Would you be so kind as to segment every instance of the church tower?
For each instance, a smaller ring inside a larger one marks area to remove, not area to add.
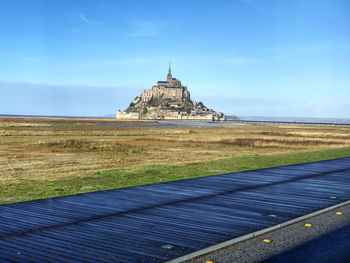
[[[167,77],[167,81],[169,84],[172,80],[171,65],[169,62],[169,68]]]

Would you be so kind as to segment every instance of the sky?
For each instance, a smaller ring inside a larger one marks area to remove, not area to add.
[[[350,118],[350,0],[182,0],[170,1],[146,0],[0,0],[0,114],[56,115],[71,116],[104,116],[126,108],[135,96],[140,95],[143,89],[150,88],[159,80],[166,80],[169,61],[171,61],[173,75],[187,85],[193,100],[203,101],[206,106],[229,115],[321,117]]]

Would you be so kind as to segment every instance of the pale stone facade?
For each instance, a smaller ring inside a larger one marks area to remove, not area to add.
[[[131,112],[129,113],[118,111],[116,115],[116,118],[119,119],[140,119],[140,114],[137,112]]]

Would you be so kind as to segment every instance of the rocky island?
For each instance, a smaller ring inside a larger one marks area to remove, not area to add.
[[[137,96],[123,112],[118,111],[116,115],[116,119],[153,119],[176,120],[194,120],[217,121],[225,121],[226,118],[223,112],[216,112],[215,110],[207,108],[202,102],[195,102],[191,100],[189,91],[188,91],[187,86],[183,86],[180,80],[172,77],[171,68],[169,64],[169,69],[166,81],[159,81],[150,89],[144,89],[141,96]]]

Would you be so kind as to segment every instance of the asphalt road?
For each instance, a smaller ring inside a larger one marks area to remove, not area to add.
[[[304,262],[321,263],[330,262],[334,263],[341,262],[350,262],[350,205],[346,205],[338,209],[327,212],[314,217],[283,228],[233,245],[220,250],[186,262],[189,263],[203,263],[209,261],[216,263],[249,262],[291,262],[295,263]],[[264,242],[264,238],[270,240],[270,242]],[[312,226],[304,226],[309,223]],[[336,213],[341,211],[341,215]]]

